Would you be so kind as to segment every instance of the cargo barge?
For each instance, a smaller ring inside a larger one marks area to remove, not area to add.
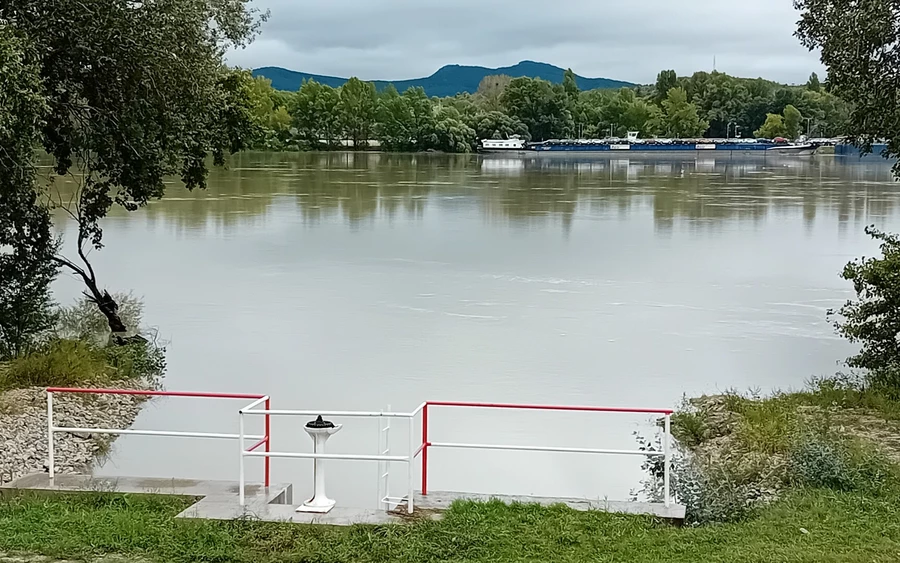
[[[492,140],[482,140],[479,148],[480,152],[508,152],[522,153],[526,152],[547,153],[567,152],[588,153],[677,153],[733,152],[764,154],[770,151],[774,154],[804,156],[813,154],[819,146],[814,143],[792,143],[782,139],[638,139],[636,133],[630,133],[626,139],[582,139],[552,140],[528,143],[520,139]]]

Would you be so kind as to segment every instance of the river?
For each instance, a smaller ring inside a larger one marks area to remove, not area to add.
[[[825,313],[852,295],[851,286],[837,275],[848,259],[878,250],[862,231],[867,224],[900,231],[900,199],[886,163],[846,164],[829,159],[627,160],[331,153],[327,154],[242,154],[231,159],[228,170],[213,170],[207,191],[188,193],[173,182],[165,199],[135,213],[115,212],[104,222],[106,248],[92,255],[101,282],[113,290],[132,290],[146,301],[145,319],[168,343],[167,389],[271,394],[274,409],[411,410],[427,399],[652,407],[676,406],[683,396],[724,391],[800,387],[809,377],[833,374],[853,348],[834,335]],[[639,480],[639,458],[550,453],[431,450],[431,489],[623,499]],[[651,432],[648,416],[630,415],[433,409],[430,440],[634,449],[633,431]],[[125,436],[97,472],[109,475],[237,479],[237,448],[232,442]],[[145,408],[134,427],[236,433],[238,403],[159,398]],[[331,461],[328,491],[343,505],[374,506],[376,469],[370,462]],[[335,420],[346,425],[329,443],[334,452],[376,453],[376,422]],[[273,450],[310,451],[300,418],[278,419],[273,424]],[[273,460],[273,482],[296,482],[298,499],[310,492],[310,460]],[[65,275],[56,283],[57,298],[67,303],[81,291],[76,279]],[[392,452],[406,452],[406,427],[394,422]],[[392,495],[404,488],[404,466],[392,467]],[[249,461],[248,477],[261,479],[261,461]],[[58,225],[71,242],[73,226],[60,218]]]

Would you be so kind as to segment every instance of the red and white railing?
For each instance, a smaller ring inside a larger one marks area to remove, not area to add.
[[[428,486],[428,448],[437,448],[504,450],[620,455],[634,455],[648,457],[664,457],[664,489],[665,507],[670,506],[670,438],[672,409],[657,409],[610,407],[551,405],[437,401],[428,401],[422,407],[422,443],[415,454],[422,454],[421,469],[421,494],[427,496]],[[539,410],[544,411],[609,413],[654,414],[664,416],[664,434],[662,439],[663,451],[631,450],[565,447],[559,446],[533,446],[498,444],[484,444],[456,442],[434,442],[429,440],[429,408],[446,407],[489,409]]]
[[[119,429],[97,427],[85,428],[55,426],[54,421],[54,394],[127,395],[153,397],[182,397],[212,399],[233,399],[254,400],[250,407],[264,403],[267,409],[270,405],[270,399],[268,395],[248,394],[191,392],[106,389],[50,387],[46,389],[47,395],[48,445],[48,464],[49,476],[52,480],[55,475],[55,433],[64,432],[72,432],[101,434],[157,436],[209,439],[228,439],[239,440],[243,451],[244,439],[254,439],[258,440],[251,450],[264,446],[267,452],[270,448],[270,418],[265,416],[265,435],[258,436],[238,434],[159,430]],[[264,473],[265,487],[270,485],[270,461],[266,457]]]
[[[239,502],[242,507],[245,503],[245,459],[249,457],[262,457],[265,461],[265,487],[270,485],[270,458],[321,459],[352,461],[374,461],[379,463],[378,493],[380,502],[388,506],[406,503],[408,512],[414,511],[414,460],[421,455],[421,495],[428,495],[428,452],[430,448],[504,450],[654,457],[664,457],[664,497],[667,508],[671,503],[670,487],[671,455],[670,450],[672,409],[637,408],[440,401],[424,402],[411,412],[373,411],[272,410],[269,396],[244,394],[97,389],[47,388],[49,473],[52,480],[55,472],[54,457],[54,434],[58,432],[72,432],[201,438],[233,439],[238,441],[240,452],[239,479]],[[456,408],[605,413],[664,415],[662,444],[663,451],[565,447],[553,445],[523,445],[433,441],[430,432],[430,419],[435,408]],[[254,401],[239,409],[238,434],[150,430],[63,427],[54,425],[53,398],[54,393],[71,393],[187,397],[215,399],[245,399]],[[302,416],[313,417],[318,415],[338,418],[377,419],[379,426],[379,441],[377,453],[338,454],[321,452],[282,452],[270,451],[270,419],[274,416]],[[408,448],[405,455],[392,455],[390,448],[390,422],[394,419],[408,419]],[[407,464],[407,489],[405,498],[391,497],[389,491],[389,469],[392,462]],[[259,436],[245,434],[245,416],[263,416],[265,423],[265,435]],[[417,447],[415,437],[415,419],[421,415],[421,440]],[[251,445],[246,447],[246,440],[257,440]]]

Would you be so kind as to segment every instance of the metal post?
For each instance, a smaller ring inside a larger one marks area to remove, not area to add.
[[[408,459],[407,468],[408,510],[408,514],[413,514],[414,508],[414,492],[413,469],[415,450],[413,432],[414,418],[410,417],[409,419],[408,432]]]
[[[377,475],[376,480],[376,491],[377,501],[376,506],[381,507],[386,504],[382,501],[384,497],[381,493],[381,476],[383,472],[383,461],[379,460],[376,464]],[[377,455],[381,455],[383,450],[382,441],[382,427],[383,421],[381,416],[375,418],[377,425],[377,448],[375,454]]]
[[[239,446],[240,458],[239,481],[239,505],[244,508],[245,505],[245,482],[244,451],[244,414],[242,410],[239,413]]]
[[[670,433],[671,415],[666,413],[665,420],[665,424],[663,440],[664,460],[664,487],[665,505],[668,509],[670,505]]]
[[[428,450],[428,403],[426,402],[422,411],[422,439],[423,443],[422,454],[421,485],[421,494],[426,497],[427,494],[427,482],[428,464],[427,460]]]
[[[47,394],[47,409],[48,431],[48,462],[49,478],[52,485],[55,475],[54,435],[53,424],[53,393],[48,391]]]
[[[270,453],[271,430],[270,425],[270,414],[265,414],[265,452]],[[270,457],[266,455],[264,462],[264,485],[266,488],[270,487]],[[270,400],[268,397],[265,402],[265,407],[266,411],[270,411]],[[243,453],[242,455],[242,462],[243,460]],[[243,443],[242,445],[242,451],[243,449]]]

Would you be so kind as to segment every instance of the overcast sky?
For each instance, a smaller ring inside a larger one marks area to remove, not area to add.
[[[492,67],[507,66],[528,59],[570,68],[585,77],[604,77],[643,83],[653,82],[659,69],[673,68],[681,75],[713,68],[714,56],[717,70],[740,76],[767,78],[789,83],[804,83],[812,70],[824,74],[816,54],[807,52],[792,35],[799,16],[788,0],[258,0],[253,4],[272,13],[254,44],[229,55],[230,63],[246,67],[277,66],[318,74],[367,79],[402,79],[428,76],[445,64],[468,64]]]

